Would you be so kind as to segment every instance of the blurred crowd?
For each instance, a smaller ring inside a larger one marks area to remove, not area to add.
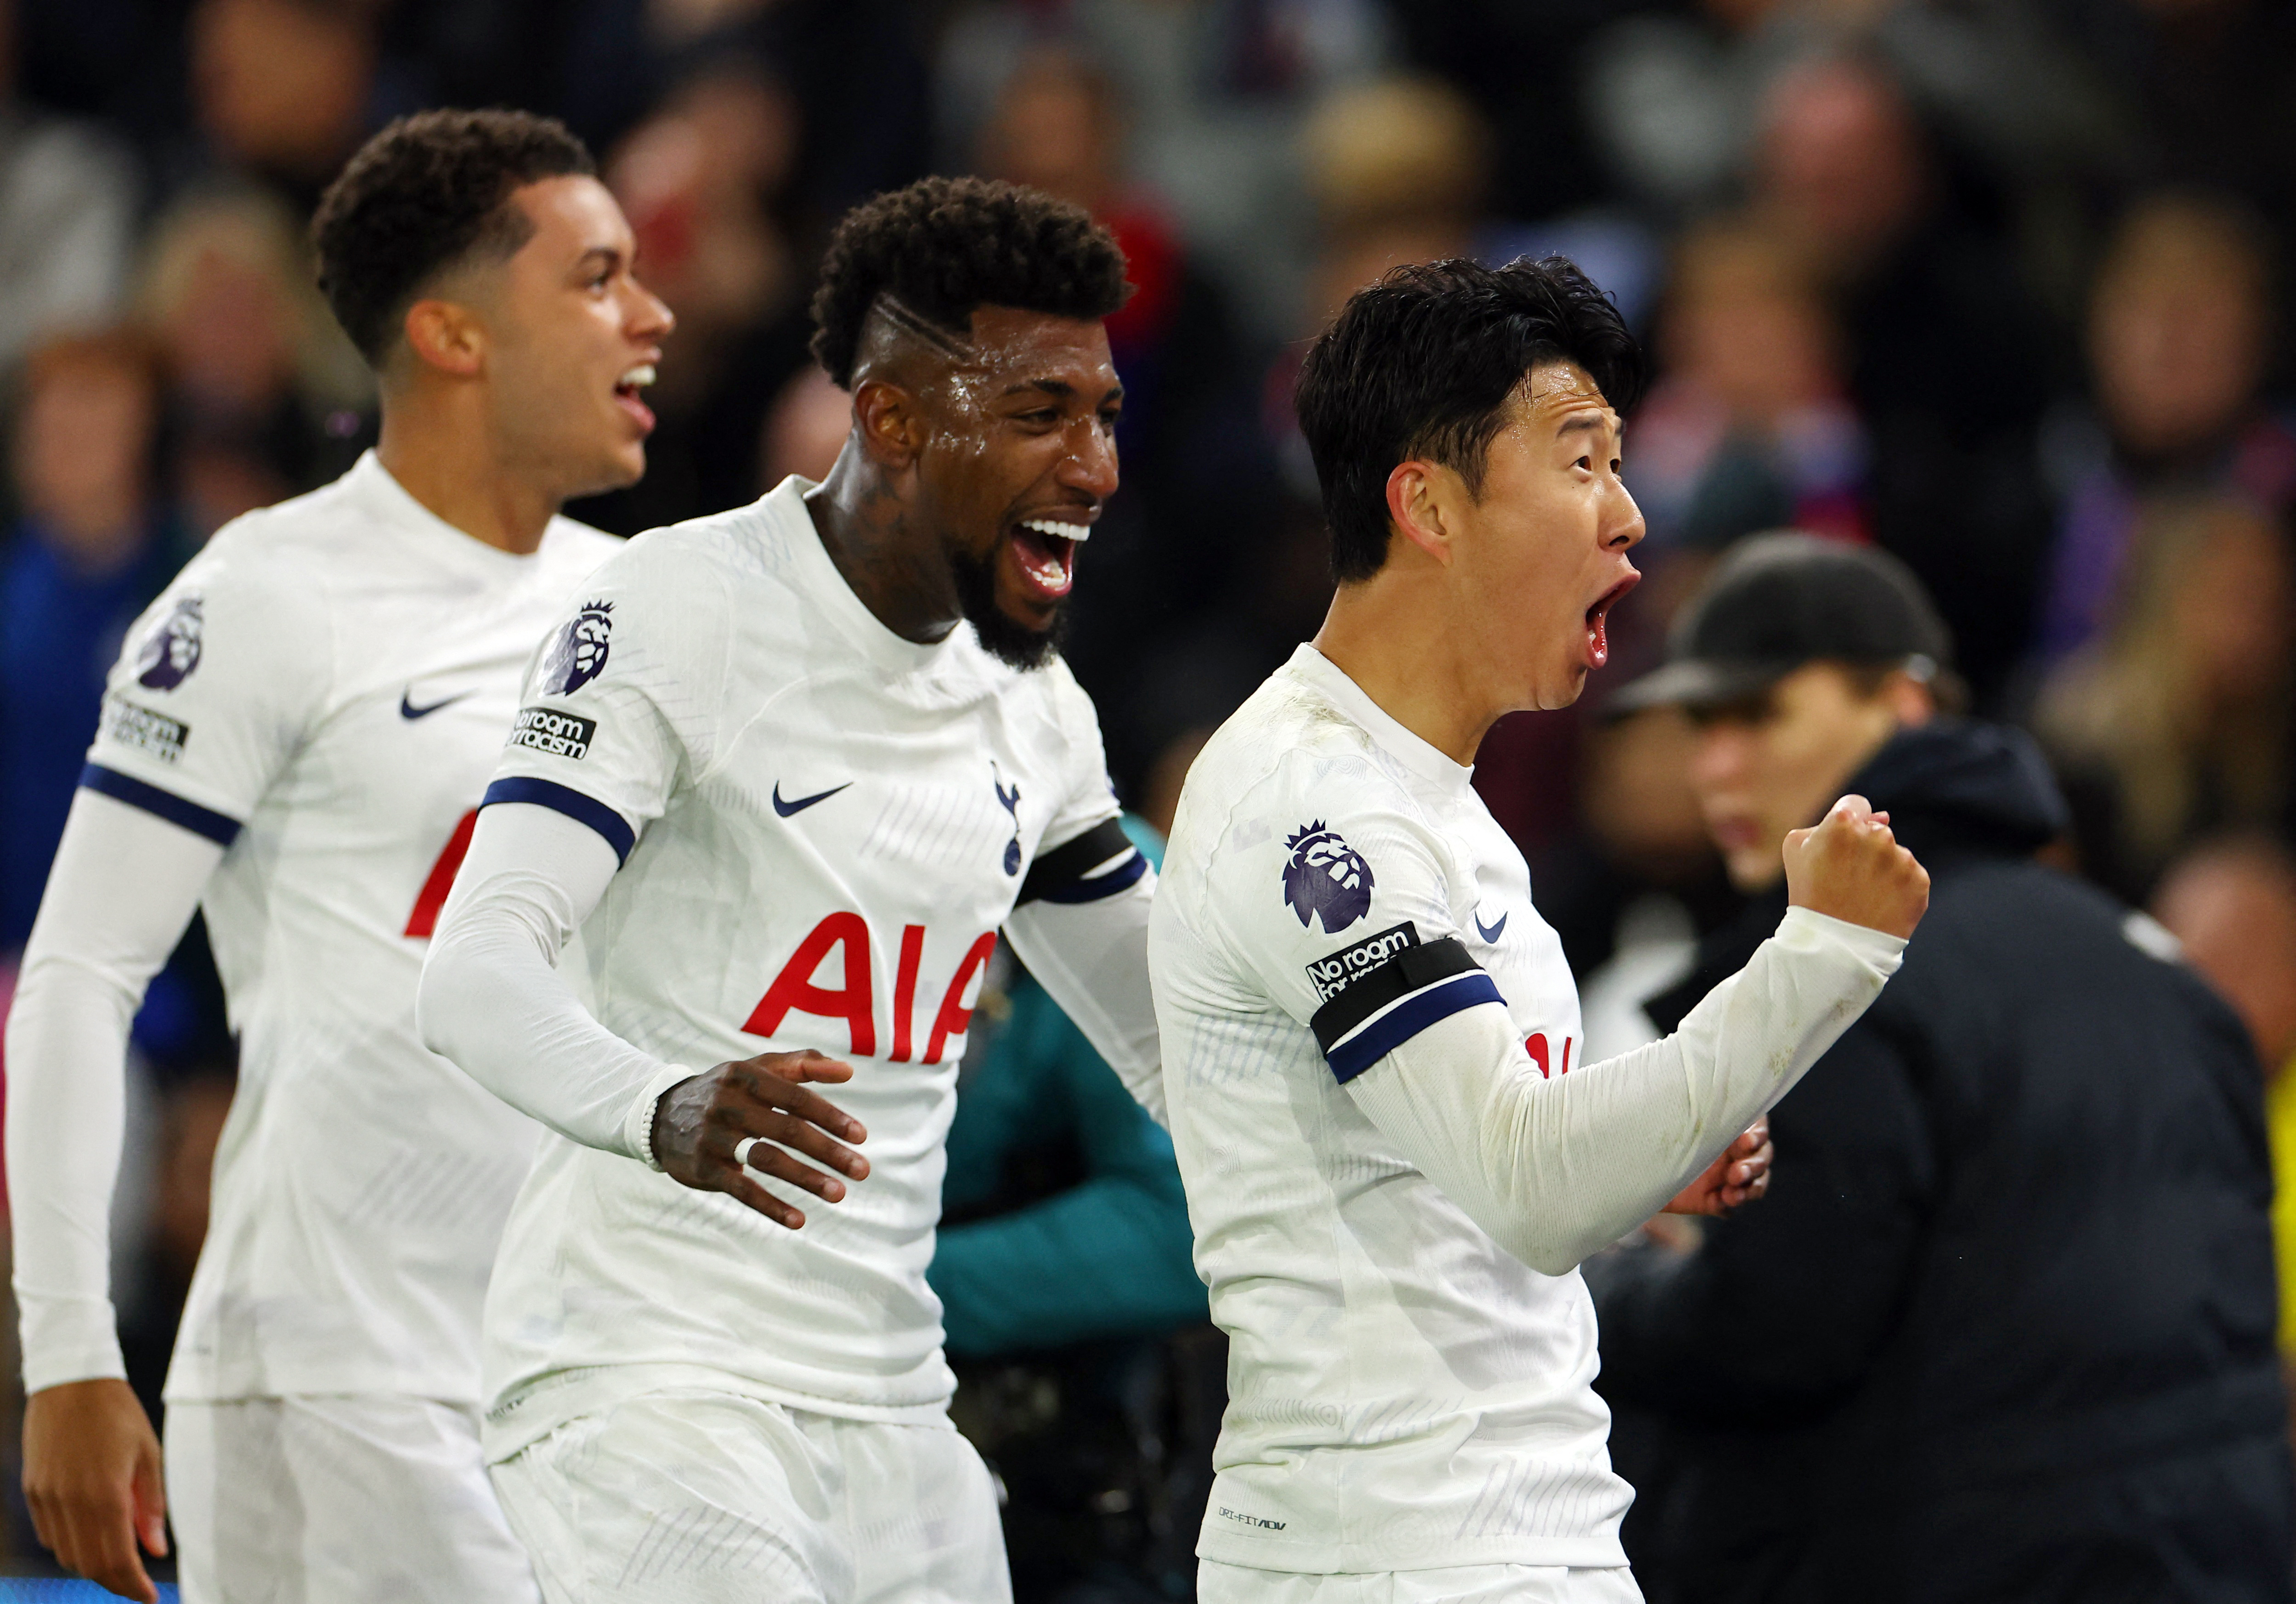
[[[1320,619],[1329,589],[1312,473],[1289,406],[1301,347],[1351,291],[1397,262],[1563,252],[1610,291],[1656,356],[1657,384],[1629,425],[1626,472],[1648,520],[1644,586],[1613,620],[1613,684],[1656,661],[1672,611],[1734,539],[1784,526],[1895,552],[1934,592],[1974,709],[2035,731],[2074,807],[2062,862],[2160,917],[2250,1024],[2283,1163],[2296,1159],[2296,592],[2288,518],[2295,497],[2296,8],[2283,0],[0,0],[0,955],[23,944],[122,631],[193,549],[230,517],[332,479],[373,438],[372,385],[314,292],[302,229],[320,188],[362,139],[396,114],[430,104],[512,104],[559,115],[592,144],[641,242],[641,274],[676,309],[646,480],[570,512],[622,534],[748,500],[791,472],[818,476],[845,435],[845,401],[805,356],[810,273],[829,226],[855,201],[929,171],[975,171],[1037,185],[1090,208],[1122,242],[1136,291],[1109,330],[1126,389],[1122,490],[1085,554],[1068,657],[1099,705],[1119,792],[1151,824],[1165,822],[1201,741]],[[1665,710],[1606,720],[1599,683],[1579,711],[1505,720],[1485,745],[1476,783],[1530,859],[1538,897],[1587,989],[1591,1059],[1607,1017],[1674,981],[1733,902],[1683,776],[1687,729]],[[196,925],[142,1013],[116,1274],[135,1383],[153,1399],[204,1218],[205,1173],[231,1085],[231,1041]],[[969,1370],[970,1430],[1024,1438],[1054,1383],[1101,1397],[1135,1461],[1205,1437],[1218,1366],[1185,1341],[1202,1312],[1184,1286],[1137,1300],[1129,1335],[1168,1339],[1153,1363],[1085,1330],[1089,1359],[1064,1370]],[[976,1139],[1000,1156],[953,1208],[1137,1172],[1152,1131],[1111,1145],[1082,1092],[1073,1130]],[[1143,1514],[1185,1493],[1184,1471],[1128,1492],[1068,1448],[1038,1479],[1090,1497],[1046,1544],[1086,1551],[1127,1520],[1136,1563],[1185,1574],[1185,1518]],[[1065,1157],[1017,1164],[1006,1149],[1058,1140]],[[1015,1567],[1037,1563],[1016,1516]]]

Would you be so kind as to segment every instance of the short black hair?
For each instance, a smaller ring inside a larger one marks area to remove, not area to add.
[[[355,153],[322,198],[311,228],[320,287],[340,326],[370,364],[381,367],[406,308],[438,276],[483,249],[505,259],[531,238],[532,223],[510,200],[516,189],[550,177],[594,174],[595,165],[584,143],[558,120],[514,111],[436,110],[398,118]]]
[[[1369,578],[1383,565],[1390,533],[1385,485],[1397,464],[1422,456],[1451,468],[1480,495],[1491,441],[1505,424],[1512,399],[1533,368],[1566,360],[1583,367],[1622,415],[1640,399],[1645,377],[1643,352],[1615,306],[1572,262],[1557,256],[1492,268],[1465,259],[1399,267],[1354,294],[1303,359],[1295,396],[1299,420],[1315,464],[1330,535],[1332,574],[1341,583]]]
[[[928,177],[863,202],[840,220],[830,241],[812,303],[812,354],[832,382],[849,390],[863,326],[879,294],[889,292],[914,314],[963,339],[969,333],[972,312],[982,306],[1000,306],[1080,320],[1104,318],[1121,308],[1128,293],[1123,254],[1111,234],[1081,208],[1031,188],[977,177]]]

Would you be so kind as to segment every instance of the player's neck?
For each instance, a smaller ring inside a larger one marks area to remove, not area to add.
[[[1404,576],[1383,573],[1373,579],[1340,587],[1313,645],[1395,721],[1462,765],[1472,765],[1485,733],[1508,708],[1489,705],[1485,677],[1441,607],[1423,605],[1432,598],[1404,593],[1416,588]]]
[[[554,489],[504,465],[493,434],[481,419],[464,415],[468,408],[429,403],[429,397],[396,402],[386,398],[377,454],[383,466],[412,498],[442,521],[482,543],[521,555],[538,549],[547,525],[562,504]]]
[[[922,537],[906,500],[849,444],[822,484],[806,497],[806,506],[832,564],[870,613],[892,633],[914,643],[930,645],[944,639],[963,618],[962,603],[939,552],[920,549]]]

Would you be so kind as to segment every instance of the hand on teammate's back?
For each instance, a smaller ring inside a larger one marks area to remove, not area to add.
[[[1898,844],[1888,825],[1888,813],[1874,813],[1864,797],[1853,794],[1842,796],[1816,826],[1790,832],[1785,837],[1784,855],[1790,903],[1902,938],[1909,938],[1928,907],[1930,876],[1910,852]]]
[[[868,1174],[868,1162],[842,1143],[865,1140],[865,1127],[804,1083],[846,1082],[853,1074],[849,1065],[808,1051],[768,1054],[726,1064],[672,1086],[657,1101],[652,1127],[652,1152],[666,1173],[690,1188],[723,1191],[789,1230],[804,1224],[804,1213],[768,1192],[746,1172],[752,1168],[835,1203],[844,1197],[844,1185],[829,1168],[857,1180]],[[801,1153],[826,1169],[801,1163],[787,1148]]]
[[[65,1567],[119,1595],[156,1604],[157,1592],[136,1552],[138,1542],[155,1557],[167,1553],[160,1447],[142,1404],[123,1379],[103,1378],[62,1384],[30,1394],[25,1411],[23,1484],[37,1534]]]

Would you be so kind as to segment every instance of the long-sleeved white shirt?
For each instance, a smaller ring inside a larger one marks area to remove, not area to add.
[[[234,522],[194,558],[127,636],[24,962],[7,1030],[8,1174],[27,1387],[120,1373],[107,1253],[128,1026],[149,978],[201,905],[241,1045],[239,1088],[217,1150],[210,1220],[168,1379],[171,1400],[377,1391],[475,1402],[480,1303],[503,1218],[531,1153],[534,1128],[416,1040],[414,1001],[423,951],[513,710],[519,667],[582,579],[618,542],[560,519],[530,556],[490,547],[430,515],[369,455],[334,485]]]
[[[1608,1467],[1592,1307],[1575,1265],[1662,1205],[1787,1089],[1879,991],[1904,943],[1803,909],[1669,1040],[1593,1065],[1584,1063],[1577,993],[1558,939],[1536,909],[1524,860],[1472,791],[1470,773],[1396,722],[1314,648],[1303,646],[1209,743],[1190,773],[1166,860],[1150,937],[1169,1115],[1215,1320],[1229,1331],[1231,1391],[1199,1553],[1226,1563],[1288,1572],[1381,1571],[1476,1563],[1580,1567],[1623,1566],[1616,1529],[1632,1493]]]
[[[1152,1099],[1160,1077],[1144,950],[1152,872],[1117,827],[1093,709],[1062,663],[1021,672],[994,660],[965,629],[932,646],[903,640],[878,623],[828,559],[794,479],[751,506],[642,536],[610,563],[539,658],[422,983],[425,1040],[549,1130],[504,1234],[486,1312],[488,1454],[504,1458],[568,1419],[665,1386],[740,1392],[854,1419],[939,1420],[952,1385],[927,1282],[955,1075],[983,974],[1001,929],[1128,1082]],[[806,1225],[791,1232],[721,1193],[687,1189],[644,1163],[654,1102],[669,1084],[726,1061],[809,1048],[852,1065],[852,1081],[820,1090],[865,1124],[871,1173],[833,1205],[759,1177],[804,1209]]]

